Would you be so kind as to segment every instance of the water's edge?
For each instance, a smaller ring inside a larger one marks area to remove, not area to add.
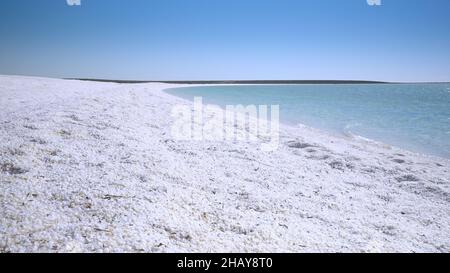
[[[359,143],[369,144],[383,147],[392,148],[402,151],[408,152],[423,157],[430,158],[434,158],[439,160],[450,161],[450,158],[432,153],[426,153],[409,149],[393,144],[354,133],[348,128],[339,132],[309,125],[301,122],[297,122],[293,124],[280,119],[280,129],[284,129],[290,132],[294,132],[300,129],[305,128],[325,136],[330,136],[330,137],[343,139],[349,141],[355,141]],[[162,89],[164,94],[175,97],[189,103],[193,103],[193,100],[181,96],[175,92],[170,92],[175,90],[179,91],[186,88],[207,87],[222,87],[243,86],[239,84],[208,84],[204,85],[183,85],[175,87],[170,87]],[[275,84],[267,84],[266,86],[278,86]],[[225,108],[221,105],[216,105],[222,109]],[[204,105],[208,105],[209,103],[202,102]],[[290,84],[294,86],[298,84]]]

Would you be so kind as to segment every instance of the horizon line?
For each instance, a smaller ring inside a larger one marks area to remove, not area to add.
[[[429,81],[407,82],[409,81],[401,82],[380,81],[372,80],[122,80],[98,78],[62,78],[69,80],[91,81],[100,82],[109,82],[126,84],[127,83],[133,84],[134,83],[158,83],[181,84],[450,84],[450,82],[442,81]]]
[[[58,77],[35,75],[5,74],[0,74],[0,76],[28,77],[47,78],[53,79],[74,80],[87,81],[120,83],[124,84],[128,83],[132,84],[145,83],[158,83],[181,84],[450,84],[450,81],[391,81],[369,80],[337,80],[333,79],[321,80],[295,80],[291,79],[283,80],[274,80],[270,79],[260,80],[262,79],[254,80],[137,80],[104,78],[64,77]]]

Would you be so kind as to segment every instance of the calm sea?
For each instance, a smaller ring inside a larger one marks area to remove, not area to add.
[[[255,85],[233,86],[210,86],[167,89],[168,93],[191,100],[196,96],[203,96],[203,103],[216,104],[221,106],[241,104],[246,105],[255,104],[280,105],[280,117],[282,123],[292,125],[303,124],[339,134],[359,136],[379,141],[420,153],[425,153],[450,158],[450,84],[376,84],[374,85]]]

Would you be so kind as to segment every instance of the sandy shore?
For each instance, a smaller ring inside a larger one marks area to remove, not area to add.
[[[379,252],[450,252],[450,163],[445,159],[415,154],[385,145],[359,140],[333,136],[311,128],[282,128],[279,149],[273,152],[262,152],[259,143],[173,141],[170,134],[171,122],[170,111],[175,104],[190,104],[161,91],[174,85],[150,83],[133,85],[5,76],[0,77],[0,252],[251,252]]]

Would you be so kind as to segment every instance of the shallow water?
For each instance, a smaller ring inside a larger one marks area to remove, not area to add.
[[[203,103],[216,104],[221,106],[241,104],[246,105],[255,104],[280,105],[280,117],[282,122],[290,125],[303,124],[322,129],[335,133],[361,136],[417,152],[424,153],[450,158],[450,84],[378,84],[374,85],[257,85],[235,86],[211,86],[178,88],[166,90],[168,93],[192,100],[196,96],[203,96]]]

